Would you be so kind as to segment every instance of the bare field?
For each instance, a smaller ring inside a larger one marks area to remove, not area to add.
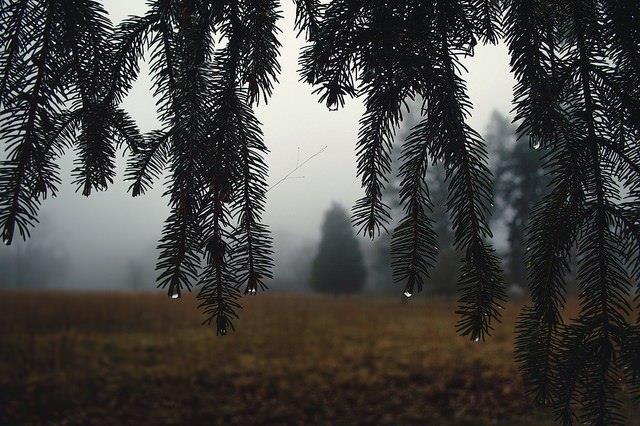
[[[519,307],[512,303],[504,312],[504,319],[488,342],[473,344],[455,334],[454,302],[414,300],[404,304],[398,299],[341,298],[283,295],[263,295],[245,299],[236,333],[216,338],[211,327],[200,327],[201,317],[191,296],[175,302],[160,294],[122,293],[2,292],[0,296],[0,424],[375,424],[541,424],[549,422],[524,397],[520,378],[512,359],[513,325]]]

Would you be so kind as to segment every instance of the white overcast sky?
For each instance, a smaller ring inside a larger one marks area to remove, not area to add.
[[[265,219],[274,232],[277,249],[284,253],[294,252],[303,240],[317,240],[323,213],[334,200],[349,208],[362,193],[356,174],[355,145],[362,105],[359,99],[349,100],[345,108],[332,113],[319,103],[310,86],[298,81],[297,65],[298,53],[304,41],[296,38],[293,28],[294,10],[291,0],[283,0],[283,18],[280,22],[281,58],[282,71],[269,104],[258,107],[257,114],[263,125],[264,137],[269,150],[270,182],[277,181],[295,166],[299,149],[301,158],[307,157],[327,144],[327,150],[297,173],[305,178],[286,181],[269,193]],[[157,184],[155,190],[138,199],[130,197],[122,180],[124,158],[119,157],[118,180],[107,192],[96,194],[87,199],[75,193],[69,176],[72,157],[68,156],[62,169],[64,186],[56,199],[46,200],[42,209],[43,225],[34,235],[42,234],[54,239],[68,252],[74,263],[83,264],[101,277],[100,282],[120,272],[112,270],[112,262],[120,263],[129,256],[152,251],[160,235],[163,221],[167,214],[166,199],[161,197],[162,186]],[[509,115],[514,81],[509,71],[507,51],[504,45],[477,48],[475,57],[466,60],[468,89],[475,108],[469,123],[482,134],[493,109]],[[124,104],[144,132],[158,127],[154,101],[151,95],[147,64]],[[144,13],[147,7],[144,0],[106,0],[105,4],[113,22],[117,24],[128,15]]]

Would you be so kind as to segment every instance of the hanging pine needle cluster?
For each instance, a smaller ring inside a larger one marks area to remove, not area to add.
[[[491,235],[487,219],[492,198],[490,173],[486,164],[486,146],[480,135],[465,122],[471,107],[460,72],[460,59],[471,54],[479,39],[489,42],[497,41],[496,19],[500,15],[496,4],[489,2],[482,8],[468,2],[444,1],[407,1],[401,2],[334,0],[323,9],[319,28],[301,55],[302,75],[306,81],[317,86],[316,90],[330,109],[344,105],[346,96],[359,96],[364,99],[365,113],[361,120],[358,144],[358,171],[365,193],[353,209],[354,223],[358,230],[372,237],[387,229],[390,218],[389,207],[383,202],[383,192],[391,170],[391,144],[409,99],[422,98],[421,115],[425,117],[411,132],[403,146],[400,171],[400,195],[404,215],[393,234],[392,253],[395,279],[403,284],[406,297],[419,292],[437,257],[437,240],[429,214],[431,202],[424,180],[431,159],[445,167],[449,186],[448,210],[452,218],[456,249],[464,253],[463,266],[460,276],[459,332],[475,341],[485,340],[506,298],[499,260],[487,240]]]
[[[531,136],[534,148],[545,149],[546,167],[552,178],[548,196],[537,207],[529,230],[526,260],[529,274],[532,304],[524,309],[518,323],[517,357],[531,392],[537,401],[554,406],[558,419],[570,424],[575,415],[575,402],[580,403],[580,420],[597,424],[622,423],[620,391],[626,386],[638,393],[640,357],[637,296],[640,279],[640,86],[640,2],[610,0],[602,1],[573,0],[560,2],[508,0],[505,31],[512,57],[512,68],[519,82],[515,90],[515,105],[521,133]],[[562,315],[565,304],[565,278],[573,253],[576,261],[580,308],[579,317],[568,320]]]
[[[483,341],[491,334],[507,296],[499,259],[491,246],[488,222],[493,198],[485,142],[467,123],[471,108],[460,63],[480,43],[507,42],[517,83],[514,96],[519,136],[543,152],[550,183],[546,197],[536,207],[528,231],[527,264],[532,302],[519,315],[516,356],[533,399],[554,409],[560,422],[623,423],[623,390],[640,395],[640,144],[640,3],[636,0],[296,0],[296,28],[308,41],[300,56],[301,75],[328,108],[339,109],[349,97],[362,97],[365,109],[357,142],[358,172],[365,192],[352,211],[357,231],[371,237],[391,230],[394,277],[408,298],[421,290],[437,259],[437,237],[430,217],[432,204],[425,180],[429,167],[444,167],[449,190],[448,209],[461,262],[458,331],[473,341]],[[18,235],[27,239],[43,199],[56,194],[60,181],[57,162],[66,150],[75,150],[74,184],[83,195],[106,189],[115,177],[115,154],[123,145],[131,155],[126,174],[132,196],[142,195],[164,172],[170,212],[159,244],[158,283],[173,299],[197,286],[201,310],[221,336],[233,329],[241,294],[256,294],[271,276],[272,237],[261,220],[267,187],[266,148],[253,107],[271,96],[278,73],[279,0],[151,0],[146,15],[131,17],[114,29],[100,3],[93,0],[2,0],[0,15],[0,138],[6,153],[0,168],[0,234],[7,245]],[[143,135],[120,105],[138,75],[145,54],[149,55],[161,128]],[[403,216],[394,230],[383,195],[391,173],[391,146],[396,130],[413,100],[418,100],[421,119],[403,143],[398,179]],[[566,317],[566,276],[575,262],[580,308],[577,318]]]
[[[0,58],[2,73],[0,77],[0,138],[7,153],[0,169],[0,232],[5,243],[10,245],[16,233],[25,238],[36,221],[40,201],[50,195],[55,195],[60,181],[56,161],[66,149],[74,149],[78,159],[73,172],[74,182],[84,195],[89,195],[92,191],[105,189],[114,177],[114,154],[120,144],[134,145],[141,139],[134,124],[124,111],[120,109],[110,75],[112,27],[106,13],[100,4],[94,1],[3,1],[0,16],[2,54]]]
[[[386,1],[332,0],[321,10],[320,26],[301,55],[303,79],[316,86],[321,101],[333,109],[343,106],[346,97],[363,97],[365,108],[357,144],[358,170],[366,195],[354,206],[354,222],[360,231],[372,237],[385,229],[391,218],[382,196],[391,168],[391,144],[408,99],[423,99],[419,113],[424,117],[406,139],[400,160],[400,199],[405,214],[393,232],[392,255],[395,277],[408,297],[420,290],[437,257],[436,237],[428,214],[432,207],[425,181],[426,169],[436,163],[444,165],[449,188],[448,210],[452,220],[456,249],[464,254],[459,284],[459,332],[475,341],[483,340],[499,317],[505,295],[500,264],[487,240],[491,235],[487,222],[492,197],[484,141],[466,122],[470,106],[460,74],[460,59],[471,54],[478,41],[493,43],[504,37],[510,47],[512,69],[518,81],[515,91],[516,118],[522,139],[532,141],[532,148],[545,150],[545,169],[552,176],[548,195],[536,208],[528,234],[527,261],[533,305],[524,308],[518,323],[517,355],[528,389],[538,402],[552,406],[563,424],[577,419],[596,424],[623,423],[621,391],[625,387],[638,395],[640,374],[638,287],[640,279],[640,79],[640,2],[621,0],[574,0]],[[564,318],[565,280],[572,256],[576,258],[580,308],[578,319]]]
[[[280,14],[278,1],[253,0],[220,2],[153,0],[146,15],[131,17],[114,29],[100,3],[90,0],[3,0],[0,18],[2,23],[2,140],[9,152],[0,170],[0,225],[5,242],[9,244],[17,231],[24,238],[35,221],[41,199],[56,192],[59,181],[56,160],[66,149],[75,149],[78,159],[74,174],[77,187],[85,195],[104,189],[113,181],[115,152],[123,142],[131,154],[126,174],[132,196],[142,195],[165,170],[169,174],[166,193],[171,209],[159,244],[158,283],[173,298],[179,298],[182,292],[199,285],[198,300],[208,323],[215,323],[218,335],[232,330],[241,291],[250,295],[266,288],[265,280],[271,277],[271,236],[260,218],[264,209],[267,168],[263,159],[267,151],[252,106],[270,97],[279,70],[277,25]],[[162,128],[141,136],[127,114],[118,107],[137,77],[145,53],[150,53],[154,93]]]

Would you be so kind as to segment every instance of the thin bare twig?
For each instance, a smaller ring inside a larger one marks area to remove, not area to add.
[[[270,191],[283,182],[289,179],[292,179],[293,174],[303,167],[306,164],[316,157],[322,154],[328,147],[327,145],[324,145],[319,151],[314,154],[310,156],[301,163],[297,162],[296,167],[289,172],[282,178],[276,182],[267,189],[265,193]],[[300,177],[293,177],[294,178],[302,178]]]

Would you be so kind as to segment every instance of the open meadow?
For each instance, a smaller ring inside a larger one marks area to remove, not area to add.
[[[488,342],[473,344],[455,334],[454,302],[353,297],[343,298],[284,295],[265,295],[243,299],[244,307],[235,333],[217,338],[211,328],[199,326],[201,319],[192,296],[177,301],[169,300],[162,294],[126,293],[2,292],[0,300],[0,424],[290,424],[548,424],[548,417],[535,411],[523,394],[522,384],[512,358],[513,324],[519,307],[513,304],[506,307],[502,324],[498,324],[493,337]]]

